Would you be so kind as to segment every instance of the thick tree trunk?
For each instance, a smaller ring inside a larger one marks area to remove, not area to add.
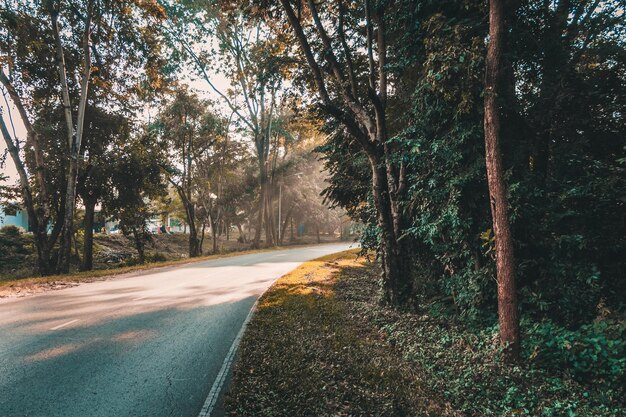
[[[140,264],[144,264],[145,262],[145,256],[144,243],[142,233],[141,233],[135,228],[133,228],[132,230],[136,251],[137,249],[138,257],[138,263]]]
[[[76,200],[76,183],[78,171],[78,160],[73,155],[70,157],[69,168],[67,179],[68,183],[67,185],[65,199],[65,212],[60,242],[59,253],[57,264],[57,273],[69,273],[70,269],[71,251],[71,244],[74,232],[74,219]]]
[[[191,219],[189,227],[189,256],[190,258],[199,256],[199,240],[197,235],[197,231],[195,225],[195,219]]]
[[[37,250],[38,262],[38,271],[41,276],[45,276],[53,274],[53,265],[51,265],[51,248],[49,247],[47,234],[45,230],[41,230],[34,234],[35,244]]]
[[[369,155],[372,175],[374,201],[377,209],[378,221],[381,232],[383,283],[384,300],[393,305],[408,305],[413,300],[413,284],[411,270],[409,261],[410,257],[406,247],[406,242],[397,240],[394,225],[394,218],[400,217],[400,213],[393,213],[394,206],[391,201],[388,186],[387,175],[385,168],[381,167],[380,159],[374,155]]]
[[[500,144],[500,113],[497,102],[501,81],[501,70],[503,66],[504,33],[505,27],[504,5],[502,0],[490,0],[489,41],[486,59],[484,114],[484,122],[487,174],[490,198],[495,244],[498,291],[498,308],[500,331],[500,338],[508,360],[516,360],[519,354],[519,323],[515,276],[515,262],[512,236],[509,223],[508,212],[507,190],[505,185]]]
[[[190,258],[199,256],[199,240],[197,234],[197,230],[195,220],[195,210],[192,204],[188,202],[186,205],[187,218],[189,226],[189,256]]]
[[[198,255],[198,242],[197,233],[195,229],[195,228],[190,226],[189,241],[189,256],[190,258],[199,256]]]
[[[96,200],[89,200],[85,202],[84,236],[83,251],[83,258],[81,268],[81,270],[86,271],[93,269],[93,230]]]
[[[190,190],[185,191],[182,187],[177,186],[177,191],[180,197],[184,207],[187,221],[186,223],[189,227],[189,258],[200,256],[200,242],[197,235],[198,234],[196,226],[195,211],[195,207],[193,202],[190,198],[191,194]]]

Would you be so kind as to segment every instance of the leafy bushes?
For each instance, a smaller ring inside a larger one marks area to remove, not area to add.
[[[624,378],[624,323],[603,319],[575,330],[568,330],[556,323],[548,321],[533,325],[530,320],[523,321],[524,343],[521,361],[512,366],[501,361],[497,325],[473,326],[462,320],[458,320],[456,314],[440,308],[448,305],[443,302],[433,303],[432,313],[411,313],[401,312],[380,305],[375,294],[379,269],[373,264],[341,271],[342,278],[335,286],[335,293],[346,305],[345,309],[350,312],[350,320],[368,323],[384,336],[392,352],[404,358],[404,368],[412,371],[429,390],[429,398],[442,398],[455,410],[468,417],[621,417],[626,415],[626,402]]]
[[[31,239],[23,235],[21,229],[13,225],[7,225],[0,228],[0,276],[8,276],[19,270],[24,269],[27,265],[32,267],[32,263],[28,261],[32,245]]]
[[[0,228],[0,234],[8,236],[12,236],[14,237],[19,236],[22,234],[23,230],[20,228],[14,225],[5,225]]]
[[[529,358],[539,366],[555,371],[567,370],[574,379],[583,383],[591,383],[603,386],[608,390],[616,390],[616,395],[626,395],[624,388],[626,384],[626,323],[605,319],[586,324],[575,330],[569,330],[559,326],[553,322],[547,321],[532,326],[527,333],[524,345]]]

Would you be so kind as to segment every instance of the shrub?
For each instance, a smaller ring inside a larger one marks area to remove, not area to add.
[[[152,255],[147,255],[146,258],[146,262],[163,262],[167,261],[167,260],[166,256],[162,254],[157,252]]]
[[[19,236],[23,233],[23,229],[14,225],[6,225],[0,228],[0,234],[3,234],[9,236]]]
[[[615,320],[604,319],[595,321],[581,326],[574,331],[560,326],[551,321],[545,321],[534,326],[529,330],[525,343],[530,358],[541,367],[548,368],[555,371],[568,370],[574,379],[586,383],[592,383],[609,387],[626,387],[626,324]]]

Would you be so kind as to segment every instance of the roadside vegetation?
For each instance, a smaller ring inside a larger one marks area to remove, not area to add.
[[[175,221],[186,228],[186,253],[191,258],[219,252],[220,243],[236,233],[239,243],[250,248],[276,247],[303,235],[335,234],[345,237],[358,224],[362,246],[380,268],[379,288],[368,287],[399,324],[386,323],[388,337],[408,346],[439,344],[440,360],[432,370],[450,379],[450,393],[439,384],[439,393],[461,411],[493,413],[531,413],[554,399],[554,412],[611,413],[596,404],[613,405],[625,382],[626,248],[626,122],[626,31],[623,0],[487,0],[324,0],[207,1],[9,0],[0,3],[0,128],[5,150],[0,165],[13,164],[16,174],[0,186],[0,205],[18,207],[29,216],[30,244],[17,235],[7,239],[15,245],[1,254],[3,265],[29,261],[42,277],[95,269],[100,263],[96,224],[114,221],[133,248],[133,263],[153,262],[150,223]],[[429,331],[402,327],[403,315],[428,315]],[[445,357],[466,345],[479,356]],[[453,377],[446,369],[458,359],[464,372]],[[580,405],[562,392],[566,388],[581,395]],[[488,402],[502,393],[506,409]],[[575,384],[599,387],[581,392],[564,375]],[[353,317],[354,326],[365,325],[363,317]]]
[[[352,251],[321,258],[307,263],[278,280],[262,298],[242,340],[230,391],[227,395],[226,410],[229,415],[277,416],[362,415],[437,416],[552,416],[618,417],[626,413],[624,385],[624,327],[617,323],[601,322],[575,333],[556,325],[521,324],[525,342],[520,353],[526,360],[511,368],[503,361],[496,327],[485,328],[458,321],[452,312],[442,312],[441,305],[434,304],[420,312],[402,312],[380,304],[378,293],[380,267]]]

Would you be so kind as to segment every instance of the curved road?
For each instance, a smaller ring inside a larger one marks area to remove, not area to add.
[[[0,300],[0,417],[11,417],[190,416],[206,415],[209,393],[219,394],[221,385],[213,383],[224,379],[228,372],[220,372],[239,332],[257,298],[277,278],[305,261],[350,248],[348,244],[331,244],[238,256],[191,264],[93,283],[18,299]],[[224,414],[218,405],[211,415]]]

